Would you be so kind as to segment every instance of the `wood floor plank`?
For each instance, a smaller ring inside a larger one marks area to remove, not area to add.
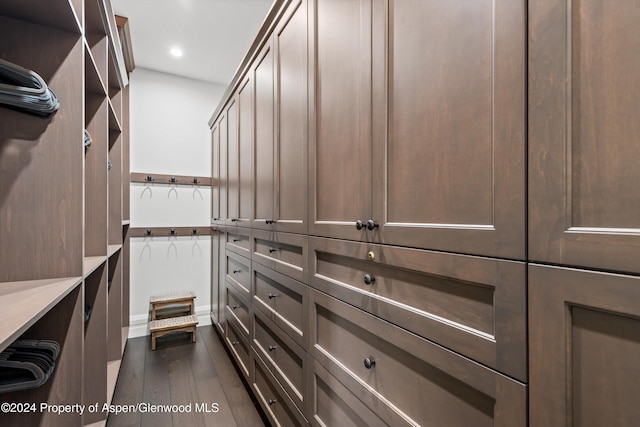
[[[250,396],[235,367],[213,327],[210,327],[202,330],[202,340],[205,344],[217,369],[219,378],[232,411],[235,421],[238,426],[249,427],[262,427],[266,425],[260,414],[257,403]]]
[[[112,402],[115,405],[128,405],[135,404],[142,401],[143,397],[145,362],[147,350],[147,340],[143,337],[128,340],[118,377],[116,388]],[[141,421],[141,413],[138,411],[125,413],[110,414],[108,420],[108,427],[122,427],[139,426]]]
[[[205,427],[225,426],[235,427],[236,425],[230,405],[227,399],[222,385],[218,377],[216,366],[209,353],[206,346],[203,342],[203,329],[208,333],[208,328],[199,328],[198,331],[198,341],[202,344],[195,346],[194,351],[190,353],[190,361],[196,388],[199,398],[198,403],[209,411],[218,411],[216,412],[202,412]]]
[[[197,343],[191,343],[190,334],[178,334],[160,338],[156,352],[150,349],[150,338],[147,336],[128,340],[113,400],[113,404],[126,405],[142,403],[153,405],[192,404],[192,413],[158,412],[111,414],[107,421],[107,427],[201,427],[221,426],[226,427],[262,427],[269,424],[263,420],[257,403],[251,397],[217,334],[211,325],[197,328]],[[215,403],[219,412],[212,412]],[[204,413],[204,407],[210,411]],[[197,412],[196,403],[200,405]]]
[[[167,355],[167,351],[150,351],[150,336],[146,339],[148,351],[145,364],[144,389],[142,402],[146,404],[159,405],[168,405],[171,403],[170,394],[170,388],[168,372],[169,368]],[[172,414],[165,412],[146,412],[141,415],[141,427],[150,427],[173,426]]]

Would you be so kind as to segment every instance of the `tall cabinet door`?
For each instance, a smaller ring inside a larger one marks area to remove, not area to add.
[[[274,55],[272,45],[269,41],[256,58],[253,71],[254,75],[254,127],[255,132],[254,139],[254,190],[253,219],[252,228],[271,229],[270,221],[274,219],[275,214],[274,145]]]
[[[226,109],[227,129],[227,207],[226,222],[227,226],[236,226],[239,218],[239,120],[238,95],[236,94],[230,101]]]
[[[640,61],[640,0],[604,1],[530,0],[529,31],[530,74],[529,79],[529,256],[532,260],[626,272],[640,273],[640,166],[640,127],[637,117],[640,106],[640,88],[637,77]]]
[[[640,277],[536,265],[529,266],[530,404],[530,427],[581,426],[607,426],[630,427],[638,425],[640,417],[640,381]]]
[[[373,218],[379,225],[376,240],[391,244],[515,259],[525,259],[525,69],[526,4],[524,0],[389,0],[374,2],[373,19]]]
[[[371,179],[370,141],[371,133],[371,0],[310,0],[309,39],[309,81],[313,83],[309,95],[309,166],[310,180],[309,203],[309,233],[315,235],[361,240],[366,237],[365,231],[355,229],[356,220],[366,221],[370,217]]]
[[[276,100],[277,146],[275,159],[276,197],[275,228],[279,231],[307,233],[307,75],[307,0],[296,0],[291,5],[274,32],[274,46],[276,61],[276,78],[275,83]]]
[[[238,93],[238,185],[238,217],[237,226],[246,227],[251,227],[252,207],[252,191],[253,139],[253,94],[252,81],[251,77],[247,77],[240,86]]]
[[[219,203],[217,222],[219,224],[224,225],[227,219],[228,193],[228,167],[227,118],[225,113],[220,116],[218,129],[219,131],[219,174],[218,189],[219,193],[218,197]]]
[[[212,129],[212,176],[211,199],[211,224],[214,225],[219,223],[220,213],[220,186],[221,182],[220,177],[220,122],[217,122]]]

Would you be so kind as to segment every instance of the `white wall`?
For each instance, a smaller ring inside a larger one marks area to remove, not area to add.
[[[196,176],[211,176],[211,156],[210,133],[207,123],[226,87],[145,69],[137,68],[131,75],[130,101],[131,105],[131,144],[130,151],[132,172]],[[131,284],[130,338],[148,334],[149,296],[183,290],[193,290],[196,294],[196,312],[202,325],[210,323],[210,295],[211,241],[209,236],[190,237],[156,237],[150,238],[131,238],[130,280]],[[159,227],[210,226],[211,191],[209,187],[185,185],[139,184],[131,183],[131,227]]]

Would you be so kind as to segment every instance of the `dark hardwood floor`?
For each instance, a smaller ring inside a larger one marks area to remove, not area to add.
[[[111,412],[107,421],[107,427],[151,426],[155,427],[174,426],[197,427],[202,426],[241,427],[264,426],[269,424],[262,416],[257,402],[252,399],[212,325],[197,328],[197,342],[193,345],[189,334],[175,334],[158,339],[157,350],[151,351],[150,336],[128,339],[112,403],[121,407],[141,404],[131,412],[118,414]],[[185,405],[181,411],[155,412],[151,405]]]

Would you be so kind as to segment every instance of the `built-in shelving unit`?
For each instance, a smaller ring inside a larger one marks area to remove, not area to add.
[[[0,400],[6,402],[63,404],[109,402],[112,397],[128,333],[129,289],[128,243],[129,213],[128,193],[129,163],[129,106],[128,77],[124,65],[118,32],[109,0],[52,0],[47,2],[0,0],[0,57],[38,73],[57,96],[61,106],[52,118],[44,119],[0,106],[0,259],[0,350],[19,338],[56,340],[62,348],[54,371],[46,383],[37,388],[2,394]],[[107,413],[59,414],[38,411],[30,413],[0,413],[0,426],[46,425],[59,426],[104,425]],[[90,133],[91,143],[85,147],[84,129]]]

